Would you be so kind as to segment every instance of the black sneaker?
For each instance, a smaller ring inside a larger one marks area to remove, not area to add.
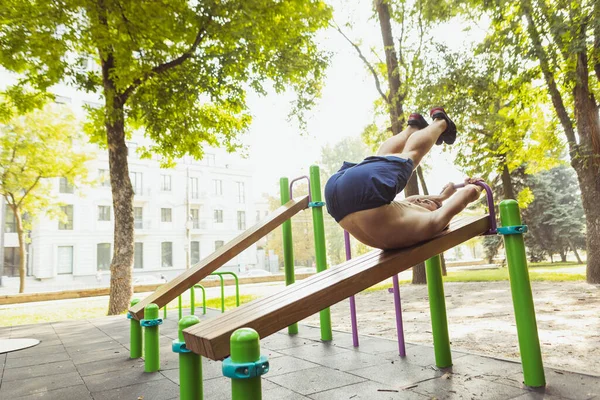
[[[409,117],[406,125],[418,127],[419,129],[423,129],[429,125],[422,115],[417,113],[411,113]]]
[[[445,111],[442,107],[437,107],[430,110],[430,117],[435,120],[436,119],[444,119],[447,123],[447,128],[440,136],[436,141],[436,145],[440,145],[444,142],[448,144],[453,144],[455,141],[457,132],[455,123],[448,117]]]

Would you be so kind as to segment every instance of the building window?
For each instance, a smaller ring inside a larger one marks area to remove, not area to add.
[[[110,210],[111,212],[111,207],[109,206],[104,206],[100,205],[99,207],[98,205],[98,221],[110,221],[111,219]]]
[[[192,228],[194,229],[198,229],[200,228],[199,213],[199,209],[195,208],[191,208],[193,209],[190,209],[190,215],[192,222]]]
[[[213,179],[214,193],[216,195],[223,195],[223,183],[221,179]]]
[[[59,221],[59,224],[58,229],[61,230],[73,230],[73,205],[66,205],[60,207],[62,212],[65,214],[66,218],[64,221]]]
[[[62,177],[60,178],[59,179],[59,192],[62,193],[67,193],[72,194],[74,191],[74,187],[69,182],[66,178]]]
[[[168,222],[168,223],[172,222],[172,209],[170,208],[161,208],[161,222]]]
[[[223,211],[224,210],[216,209],[214,211],[214,222],[217,223],[223,223]]]
[[[127,142],[128,156],[134,157],[138,154],[137,153],[138,144],[134,142]]]
[[[99,169],[98,172],[98,176],[100,183],[102,187],[110,187],[110,175],[109,170],[103,169]]]
[[[192,199],[198,199],[199,197],[199,182],[198,178],[194,177],[190,177],[190,194]]]
[[[73,274],[73,246],[58,246],[57,251],[57,274]]]
[[[256,213],[256,221],[257,223],[260,219],[260,211],[257,210]]]
[[[135,242],[134,255],[134,268],[137,269],[142,269],[143,267],[143,243],[141,242]]]
[[[18,247],[4,247],[4,275],[11,277],[19,277],[20,259],[20,255]]]
[[[162,258],[161,256],[162,261],[161,266],[166,268],[167,267],[172,267],[173,265],[172,243],[173,242],[162,242],[161,244]]]
[[[245,230],[246,228],[246,220],[245,211],[237,211],[237,224],[238,230]]]
[[[237,193],[238,203],[245,203],[245,186],[244,182],[236,182],[237,186]]]
[[[140,172],[130,172],[130,178],[134,194],[141,195],[143,194],[143,190],[142,173]]]
[[[192,265],[193,265],[197,264],[200,260],[200,242],[198,241],[191,241],[191,255],[190,260]]]
[[[134,227],[137,229],[142,229],[144,228],[143,219],[143,207],[134,207]]]
[[[224,245],[224,241],[222,240],[219,240],[215,241],[215,250],[216,250],[223,246]]]
[[[205,154],[204,159],[207,166],[215,166],[215,155],[213,154]]]
[[[111,243],[97,243],[97,271],[106,271],[110,270],[111,256]]]
[[[171,176],[169,175],[161,175],[161,191],[171,191]]]
[[[17,232],[17,226],[16,217],[14,213],[12,208],[8,205],[6,203],[5,208],[5,223],[4,232],[8,233],[12,233]]]

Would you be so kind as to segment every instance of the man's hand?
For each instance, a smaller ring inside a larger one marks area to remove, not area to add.
[[[440,195],[443,201],[451,197],[458,190],[453,186],[456,185],[452,182],[450,182],[444,186],[442,191]]]

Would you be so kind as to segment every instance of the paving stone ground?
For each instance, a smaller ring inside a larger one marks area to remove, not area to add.
[[[407,357],[399,358],[396,341],[360,335],[360,347],[353,348],[351,333],[334,331],[334,341],[327,343],[321,342],[319,328],[300,324],[300,334],[289,337],[285,330],[261,340],[262,353],[270,358],[270,372],[263,377],[263,400],[299,399],[327,400],[450,399],[511,399],[526,400],[591,399],[600,400],[600,377],[546,368],[547,387],[543,390],[531,390],[522,385],[521,364],[460,352],[453,352],[453,367],[441,370],[435,366],[433,349],[427,346],[407,344]],[[37,347],[0,355],[0,399],[112,400],[117,399],[169,400],[179,398],[178,356],[171,351],[170,343],[177,335],[176,314],[161,324],[161,372],[145,373],[142,359],[129,360],[129,321],[120,316],[78,321],[0,328],[0,338],[35,338],[42,341]],[[203,359],[204,396],[206,400],[230,399],[230,381],[221,374],[221,363]],[[203,319],[218,314],[211,310]]]

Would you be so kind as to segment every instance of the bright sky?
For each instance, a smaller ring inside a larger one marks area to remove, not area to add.
[[[373,103],[378,97],[373,78],[348,42],[336,30],[330,29],[322,35],[320,42],[324,49],[334,53],[327,75],[321,100],[309,116],[308,135],[301,135],[293,124],[286,120],[290,107],[289,102],[294,97],[274,94],[265,97],[253,96],[248,100],[254,119],[249,133],[244,140],[249,147],[249,161],[254,169],[254,194],[257,199],[264,193],[277,194],[279,177],[286,176],[291,179],[301,175],[307,175],[309,166],[320,159],[321,148],[327,144],[335,144],[344,138],[359,136],[365,126],[373,121]],[[363,53],[368,53],[369,46],[382,46],[378,22],[371,19],[371,2],[348,3],[343,0],[336,0],[344,3],[344,8],[336,7],[335,20],[342,26],[350,17],[354,23],[353,29],[344,28],[346,33],[351,38],[361,37]],[[441,147],[434,146],[429,163],[431,169],[426,177],[431,193],[439,192],[445,183],[462,181],[463,175],[453,166],[451,153],[441,151]],[[434,34],[453,47],[460,45],[470,37],[461,31],[457,23],[452,26],[440,26]],[[426,115],[429,110],[414,110]]]

